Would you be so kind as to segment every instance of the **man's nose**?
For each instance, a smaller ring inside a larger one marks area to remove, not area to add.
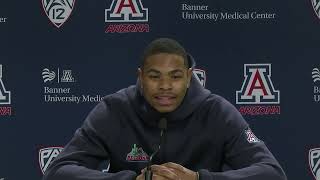
[[[161,78],[159,84],[159,89],[162,90],[171,90],[172,88],[172,82],[167,78]]]

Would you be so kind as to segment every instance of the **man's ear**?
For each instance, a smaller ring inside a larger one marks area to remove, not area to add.
[[[193,69],[191,68],[189,68],[187,72],[188,83],[187,84],[187,88],[189,88],[191,80],[192,74]]]
[[[141,90],[143,88],[142,81],[142,77],[143,73],[141,69],[142,68],[138,68],[138,78],[140,85]]]

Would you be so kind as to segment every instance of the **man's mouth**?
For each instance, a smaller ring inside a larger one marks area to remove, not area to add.
[[[173,104],[176,98],[176,96],[174,95],[169,94],[167,95],[158,95],[154,96],[155,99],[157,103],[161,106],[169,106]]]

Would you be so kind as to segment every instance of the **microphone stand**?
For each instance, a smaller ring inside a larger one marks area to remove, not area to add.
[[[165,118],[161,118],[158,125],[161,130],[160,137],[160,142],[158,147],[157,148],[152,154],[149,159],[149,161],[147,167],[147,168],[144,174],[145,176],[145,180],[152,180],[153,173],[151,169],[152,161],[153,157],[158,153],[161,148],[161,143],[162,145],[164,140],[163,136],[165,131],[167,127],[167,120]]]

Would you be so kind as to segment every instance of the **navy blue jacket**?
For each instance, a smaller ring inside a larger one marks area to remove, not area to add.
[[[212,94],[209,90],[205,89],[192,76],[191,84],[181,105],[173,112],[166,114],[159,113],[146,102],[137,85],[131,86],[108,96],[93,109],[86,119],[81,128],[76,131],[74,136],[57,158],[53,161],[45,173],[44,180],[131,180],[140,174],[140,170],[146,167],[148,159],[159,143],[160,131],[158,124],[159,119],[164,116],[168,119],[168,126],[160,152],[153,159],[153,164],[160,164],[168,162],[174,162],[194,171],[199,171],[200,180],[285,180],[286,176],[279,164],[262,141],[255,137],[248,125],[235,107],[220,96]],[[102,172],[99,168],[103,161],[111,162],[108,172]],[[233,170],[223,171],[223,164],[227,165]]]

